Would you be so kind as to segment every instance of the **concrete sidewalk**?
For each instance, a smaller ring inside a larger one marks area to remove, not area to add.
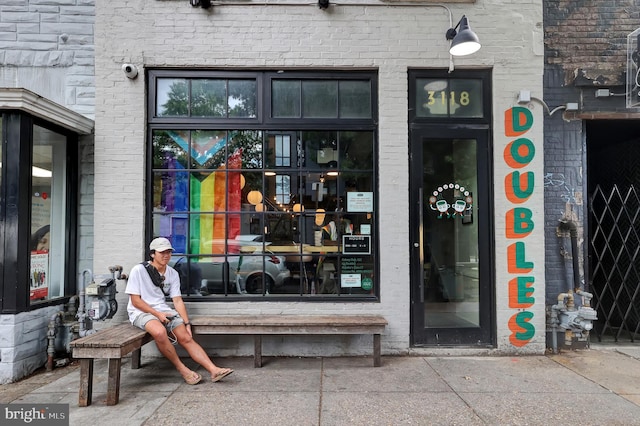
[[[143,358],[143,368],[131,371],[129,360],[123,363],[120,402],[115,406],[105,406],[107,362],[95,361],[93,405],[83,408],[78,407],[79,368],[73,365],[38,374],[17,383],[0,386],[0,403],[68,403],[70,407],[70,425],[243,425],[538,425],[561,424],[598,425],[640,425],[640,346],[595,346],[591,349],[547,356],[461,357],[383,357],[383,367],[372,368],[370,358],[265,358],[264,368],[253,368],[253,358],[232,358],[214,359],[218,365],[235,368],[235,373],[219,383],[203,382],[195,386],[187,385],[165,359]]]

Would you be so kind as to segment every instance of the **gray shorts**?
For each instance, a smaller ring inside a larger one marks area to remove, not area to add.
[[[144,330],[146,323],[152,320],[156,320],[159,321],[157,317],[149,313],[142,313],[134,320],[133,325],[140,328]],[[170,314],[174,315],[174,318],[168,323],[164,325],[167,331],[171,331],[180,325],[185,323],[176,311],[169,311]]]

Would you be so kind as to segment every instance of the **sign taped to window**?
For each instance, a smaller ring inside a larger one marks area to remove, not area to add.
[[[371,254],[371,235],[343,235],[342,248],[342,254]]]

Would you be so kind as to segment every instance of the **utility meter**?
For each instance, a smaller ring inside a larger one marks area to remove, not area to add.
[[[108,278],[99,283],[93,282],[86,287],[85,292],[88,308],[87,312],[89,317],[94,320],[102,320],[112,318],[116,312],[118,307],[116,299],[116,282],[115,278]]]

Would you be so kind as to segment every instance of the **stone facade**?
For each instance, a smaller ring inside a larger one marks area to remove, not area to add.
[[[94,32],[94,0],[5,0],[0,3],[0,87],[17,87],[27,89],[93,120],[95,105]],[[0,326],[3,330],[0,342],[0,384],[20,379],[45,364],[47,353],[47,328],[49,317],[61,308],[50,307],[16,315],[0,315]],[[91,269],[93,264],[93,135],[80,137],[79,143],[80,179],[79,195],[78,270]]]

